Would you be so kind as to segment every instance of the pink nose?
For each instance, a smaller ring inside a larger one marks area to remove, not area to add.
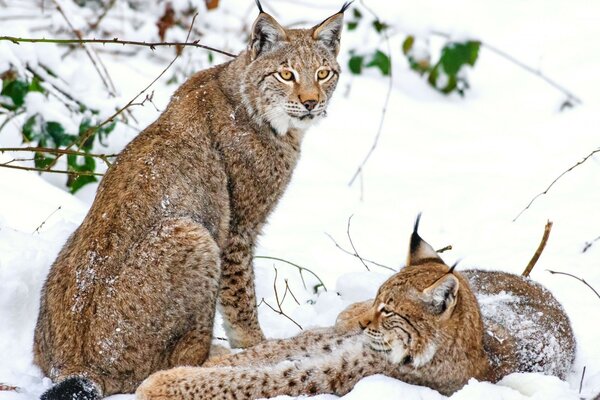
[[[317,105],[317,101],[315,100],[307,100],[301,103],[305,106],[304,107],[309,111],[312,111],[316,106]]]

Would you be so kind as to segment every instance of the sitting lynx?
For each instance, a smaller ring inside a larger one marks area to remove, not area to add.
[[[143,382],[136,392],[137,400],[154,400],[251,399],[281,395],[295,396],[304,394],[329,393],[342,395],[350,391],[359,379],[374,374],[383,374],[411,383],[427,386],[447,395],[459,389],[471,378],[494,381],[511,372],[543,372],[564,378],[569,371],[574,358],[575,344],[569,321],[561,307],[547,290],[527,279],[501,272],[468,271],[463,275],[446,266],[429,244],[422,240],[417,232],[418,220],[411,238],[408,266],[387,280],[380,288],[375,300],[352,305],[339,315],[336,327],[311,330],[289,339],[268,341],[240,353],[209,360],[202,368],[183,367],[156,373]],[[481,309],[476,297],[481,301]]]
[[[311,29],[285,29],[262,10],[255,21],[248,48],[233,60],[195,74],[176,91],[164,113],[129,144],[103,178],[89,213],[58,255],[44,285],[34,342],[34,360],[57,385],[42,395],[43,400],[62,399],[89,400],[116,393],[131,393],[152,372],[180,365],[200,365],[208,356],[217,301],[224,318],[226,331],[232,347],[248,347],[264,340],[257,317],[252,257],[257,236],[288,183],[300,153],[301,140],[307,128],[325,115],[341,69],[337,62],[345,5],[340,11]]]

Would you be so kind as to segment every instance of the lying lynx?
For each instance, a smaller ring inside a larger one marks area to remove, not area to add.
[[[342,10],[311,29],[285,29],[262,10],[255,21],[248,49],[233,60],[195,74],[176,91],[166,111],[127,146],[101,182],[92,209],[58,255],[44,286],[34,342],[35,361],[57,385],[43,395],[43,399],[92,399],[111,394],[133,392],[144,378],[156,371],[180,365],[200,365],[208,356],[217,301],[224,318],[226,331],[232,347],[248,347],[264,340],[257,318],[252,257],[257,236],[288,183],[300,153],[300,145],[305,130],[325,115],[341,69],[337,62],[345,5]]]
[[[575,345],[569,321],[561,307],[547,290],[527,279],[501,272],[467,271],[462,275],[445,265],[432,248],[418,236],[416,226],[412,236],[408,266],[382,284],[374,301],[354,304],[339,315],[336,327],[307,331],[294,338],[264,342],[243,352],[210,360],[202,368],[182,367],[157,373],[149,377],[137,390],[137,400],[152,400],[253,399],[263,397],[325,393],[342,395],[350,391],[359,379],[374,374],[384,374],[410,383],[428,386],[448,395],[459,389],[471,378],[494,381],[511,372],[539,371],[564,378],[569,371],[574,357]],[[480,310],[475,294],[482,302]]]

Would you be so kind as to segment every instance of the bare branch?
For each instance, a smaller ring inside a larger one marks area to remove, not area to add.
[[[216,48],[201,44],[196,40],[189,42],[150,42],[126,40],[121,40],[117,38],[111,39],[69,39],[27,38],[8,36],[0,36],[0,41],[9,41],[15,44],[24,43],[43,43],[66,44],[79,44],[90,43],[107,45],[105,44],[114,44],[140,46],[149,47],[152,51],[157,47],[163,47],[180,46],[184,47],[189,46],[209,50],[233,58],[238,56],[236,55]]]
[[[58,149],[42,147],[24,147],[22,148],[0,148],[0,153],[3,153],[7,151],[14,152],[30,152],[41,153],[60,154],[64,154],[80,156],[88,157],[97,158],[101,159],[109,168],[112,164],[108,159],[113,158],[118,156],[118,154],[100,154],[88,153],[80,151],[64,149]]]
[[[358,258],[368,271],[370,271],[370,269],[366,264],[362,257],[359,255],[357,250],[353,242],[350,232],[351,220],[353,216],[352,214],[348,219],[347,226],[347,236],[349,240],[351,246],[357,258]]]
[[[448,245],[444,247],[437,250],[436,251],[437,253],[441,253],[440,254],[445,252],[448,251],[452,250],[452,245]]]
[[[522,276],[528,277],[530,274],[533,268],[539,259],[547,243],[553,224],[552,222],[548,220],[545,226],[543,236],[539,245],[536,251],[523,272]]]
[[[392,268],[385,265],[363,257],[360,257],[359,255],[344,248],[335,240],[333,236],[326,232],[325,234],[329,237],[337,248],[343,252],[354,257],[360,258],[364,261],[374,265],[377,266],[390,270],[394,271],[396,270]]]
[[[303,271],[306,271],[314,276],[319,282],[325,291],[328,291],[324,283],[318,275],[311,270],[284,259],[275,257],[267,256],[254,256],[255,259],[264,259],[278,261],[293,266],[299,270],[300,275],[304,288],[307,289],[307,287],[302,274]]]
[[[371,147],[363,160],[353,175],[347,186],[352,186],[358,176],[361,175],[364,168],[369,159],[376,148],[381,135],[384,124],[388,106],[392,92],[393,84],[392,52],[388,34],[384,28],[382,32],[386,42],[390,64],[388,87],[377,131]],[[380,22],[379,17],[361,0],[361,4],[375,17],[378,22]],[[362,189],[361,190],[361,198],[362,196]],[[362,187],[362,181],[360,186]]]
[[[37,233],[39,234],[40,229],[44,226],[49,219],[57,212],[60,210],[61,210],[62,206],[60,206],[50,214],[34,231],[33,234]]]
[[[584,366],[583,369],[580,381],[579,388],[579,392],[577,393],[581,394],[583,385],[583,383],[586,371],[586,366]]]
[[[582,253],[584,253],[588,251],[593,245],[596,242],[600,240],[600,236],[597,237],[589,242],[586,242],[582,250]]]
[[[599,147],[587,155],[581,160],[563,172],[557,177],[553,180],[551,184],[542,192],[538,194],[533,198],[531,200],[527,206],[513,219],[513,223],[527,210],[528,210],[535,200],[543,195],[547,194],[554,184],[559,180],[566,174],[585,162],[596,153],[600,152],[600,147]]]
[[[23,166],[9,165],[10,161],[9,162],[0,164],[0,167],[14,169],[30,171],[34,171],[42,173],[52,173],[67,174],[77,176],[102,176],[105,174],[86,171],[80,171],[60,170],[56,170],[43,168],[27,167]]]
[[[554,274],[565,275],[573,278],[583,283],[584,284],[594,292],[596,296],[600,299],[600,294],[588,283],[583,279],[569,273],[561,272],[558,271],[546,270],[552,274]]]
[[[15,386],[9,385],[2,383],[0,383],[0,391],[12,391],[19,392],[20,390],[20,388]]]
[[[303,330],[302,326],[299,324],[292,318],[283,311],[282,306],[283,300],[285,297],[285,293],[291,292],[288,285],[287,280],[285,281],[286,285],[286,291],[283,296],[281,300],[279,296],[277,286],[278,272],[277,268],[273,268],[275,269],[275,275],[273,283],[273,286],[277,308],[271,306],[263,297],[257,306],[258,307],[263,303],[276,313],[285,317],[292,322],[302,330]],[[298,304],[299,304],[293,294],[292,295]]]
[[[134,104],[135,100],[145,92],[159,79],[165,74],[168,69],[172,66],[182,53],[178,53],[173,59],[153,81],[151,82],[134,97],[124,106],[116,111],[115,113],[98,125],[94,127],[91,127],[86,130],[77,144],[77,145],[80,150],[85,142],[99,129],[114,120],[121,113]],[[186,39],[187,42],[191,33],[195,20],[198,14],[195,14],[192,20]],[[53,167],[61,155],[60,153],[48,167]],[[67,147],[68,151],[76,144],[75,142]],[[143,104],[147,100],[144,100]]]
[[[83,42],[80,42],[79,45],[83,48],[87,55],[97,72],[103,83],[109,92],[112,97],[116,97],[116,89],[105,67],[100,58],[96,55],[97,61],[94,57],[91,51],[87,48]],[[71,30],[80,41],[83,40],[81,33],[73,26],[66,14],[62,8],[58,0],[52,0],[56,7],[59,12],[65,21],[69,26]],[[100,71],[98,64],[100,64],[104,72]]]

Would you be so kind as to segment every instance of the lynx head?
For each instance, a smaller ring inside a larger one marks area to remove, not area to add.
[[[286,134],[290,128],[304,130],[326,115],[327,105],[336,86],[340,69],[336,59],[339,50],[341,33],[343,25],[343,13],[350,4],[345,3],[341,10],[314,27],[307,29],[285,29],[271,16],[263,11],[258,1],[260,13],[253,25],[250,41],[245,55],[246,65],[242,73],[241,91],[247,112],[260,125],[268,124],[275,133],[282,135]]]
[[[372,350],[385,354],[387,359],[393,363],[412,368],[418,368],[430,362],[441,348],[451,346],[455,333],[471,329],[470,325],[476,326],[480,319],[477,303],[465,279],[444,263],[432,247],[417,234],[419,219],[417,219],[411,239],[407,266],[386,281],[380,288],[370,311],[364,314],[360,324]]]

